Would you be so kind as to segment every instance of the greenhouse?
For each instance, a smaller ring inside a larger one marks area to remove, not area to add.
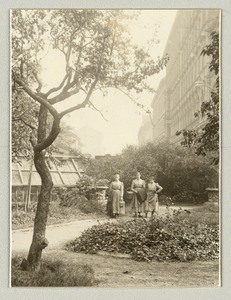
[[[19,157],[18,162],[12,163],[12,202],[24,202],[29,192],[30,195],[30,201],[36,201],[40,190],[41,180],[38,174],[32,161],[28,160],[23,157]],[[72,186],[76,184],[76,183],[83,174],[83,170],[81,166],[80,158],[76,156],[60,155],[55,155],[52,161],[50,159],[48,164],[51,176],[55,187]]]

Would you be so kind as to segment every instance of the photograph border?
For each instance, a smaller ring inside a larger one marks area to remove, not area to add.
[[[231,264],[231,258],[229,254],[229,250],[231,246],[230,239],[230,234],[231,204],[228,198],[229,192],[229,175],[231,171],[231,163],[229,159],[231,152],[231,139],[229,138],[231,126],[229,119],[229,111],[231,111],[231,105],[228,97],[231,93],[231,87],[228,83],[231,66],[229,51],[231,44],[231,39],[229,36],[229,31],[231,20],[231,3],[224,1],[213,0],[213,2],[202,0],[187,1],[177,0],[173,1],[169,0],[161,1],[129,1],[125,0],[115,1],[98,0],[92,1],[78,1],[78,3],[72,0],[61,1],[49,0],[51,1],[40,0],[39,3],[34,0],[23,0],[21,1],[12,0],[2,3],[1,16],[1,39],[2,43],[1,68],[1,113],[0,124],[1,133],[0,150],[1,155],[0,168],[1,172],[0,179],[0,193],[2,200],[2,207],[0,212],[1,232],[2,241],[0,244],[0,264],[2,272],[0,279],[1,294],[6,299],[23,299],[31,297],[34,299],[43,299],[44,297],[60,299],[67,296],[67,299],[86,299],[90,298],[106,300],[109,296],[111,299],[147,299],[155,297],[161,300],[170,297],[173,299],[196,299],[194,297],[206,299],[228,299],[231,294],[231,289],[229,285],[231,279],[229,267]],[[222,242],[221,261],[221,274],[222,282],[221,287],[213,288],[128,288],[106,288],[108,289],[99,288],[9,288],[9,275],[10,231],[11,226],[10,217],[10,192],[11,188],[10,183],[10,93],[9,89],[10,75],[10,8],[33,8],[37,9],[48,8],[68,8],[121,9],[189,9],[216,8],[222,10],[221,25],[222,35],[221,40],[222,44],[221,48],[222,66],[221,70],[222,78],[222,95],[221,108],[222,112],[221,127],[222,134],[221,143],[221,154],[222,158],[221,169],[222,178],[220,196],[222,196],[222,200],[220,225]]]

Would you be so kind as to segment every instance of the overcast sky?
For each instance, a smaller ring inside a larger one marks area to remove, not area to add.
[[[91,99],[96,107],[100,109],[107,121],[95,110],[88,108],[76,111],[65,117],[64,121],[77,130],[86,126],[95,129],[101,133],[102,137],[102,153],[95,153],[94,149],[85,149],[93,155],[100,154],[115,154],[120,152],[127,144],[138,144],[138,132],[142,122],[145,112],[136,107],[124,94],[111,88],[107,96],[104,97],[100,94],[95,93]],[[159,44],[154,45],[150,52],[154,59],[163,54],[168,37],[176,14],[176,10],[142,10],[137,21],[132,21],[130,25],[131,34],[135,44],[141,47],[147,47],[147,42],[153,39],[154,33],[157,32],[155,38],[159,40]],[[58,83],[62,78],[63,73],[60,71],[62,67],[62,59],[58,53],[51,52],[47,54],[43,61],[44,70],[43,77],[47,77],[46,82],[50,81],[51,87],[54,83]],[[137,101],[149,107],[154,96],[153,94],[144,93],[138,95]],[[165,74],[164,70],[153,78],[152,83],[153,87],[157,89],[159,83]],[[75,102],[78,95],[73,97],[69,103],[70,104]],[[57,108],[61,110],[67,106],[63,103]],[[52,64],[52,74],[49,70]]]

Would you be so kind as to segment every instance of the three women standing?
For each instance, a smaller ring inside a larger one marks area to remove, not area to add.
[[[159,184],[155,182],[153,177],[150,178],[148,184],[146,185],[144,180],[141,177],[140,171],[136,173],[136,178],[132,181],[131,188],[133,192],[132,209],[136,217],[140,217],[144,216],[144,213],[147,218],[149,214],[153,215],[156,211],[157,213],[159,208],[158,197],[158,193],[162,191],[163,189]],[[124,187],[123,183],[120,180],[119,174],[115,174],[114,179],[110,184],[108,200],[107,205],[107,211],[110,217],[115,218],[119,216],[120,212],[120,202],[123,201]]]

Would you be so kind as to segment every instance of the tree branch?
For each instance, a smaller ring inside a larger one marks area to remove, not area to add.
[[[68,74],[66,74],[64,78],[58,87],[53,88],[48,91],[45,95],[46,98],[51,95],[51,94],[60,90],[63,86],[68,77]]]
[[[25,92],[37,102],[38,102],[46,107],[54,118],[59,118],[59,115],[55,108],[45,99],[43,98],[39,95],[35,93],[29,88],[26,85],[23,81],[18,78],[19,77],[14,76],[15,82],[21,86]]]
[[[60,94],[53,98],[49,99],[49,103],[52,104],[52,105],[67,99],[72,96],[78,93],[80,89],[80,87],[78,86],[76,86],[75,89],[72,90],[68,92],[69,91],[62,91]],[[69,84],[69,88],[68,89],[72,88],[76,83],[76,81],[75,83],[74,81]]]
[[[30,137],[30,142],[33,149],[34,149],[34,148],[36,145],[35,141],[32,135]]]
[[[21,118],[19,118],[18,121],[22,121],[25,125],[29,127],[30,129],[34,130],[38,129],[36,127],[30,124]]]
[[[82,108],[86,106],[88,103],[92,93],[98,81],[98,75],[92,84],[90,88],[84,101],[81,103],[75,106],[65,110],[66,111],[61,112],[60,115],[61,118],[65,115],[74,111]]]
[[[34,70],[32,73],[38,83],[38,86],[36,90],[38,94],[39,92],[40,94],[42,87],[42,83],[39,79],[37,74]]]
[[[150,110],[144,106],[145,105],[139,103],[134,99],[126,92],[122,90],[123,89],[117,87],[117,89],[123,93],[125,95],[134,103],[139,107],[145,111],[146,113],[150,113]]]
[[[70,108],[66,110],[59,114],[61,118],[65,115],[81,108],[85,107],[89,101],[93,91],[94,90],[97,83],[98,82],[101,68],[103,55],[105,47],[105,45],[106,35],[104,38],[104,42],[102,50],[99,61],[99,64],[96,72],[96,76],[94,81],[91,86],[84,101],[82,103]],[[80,91],[80,86],[79,89]],[[71,93],[70,91],[69,93]]]
[[[109,121],[106,119],[101,111],[95,107],[95,105],[89,100],[90,107],[91,105],[93,108],[94,109],[101,114],[102,118],[107,122]]]

